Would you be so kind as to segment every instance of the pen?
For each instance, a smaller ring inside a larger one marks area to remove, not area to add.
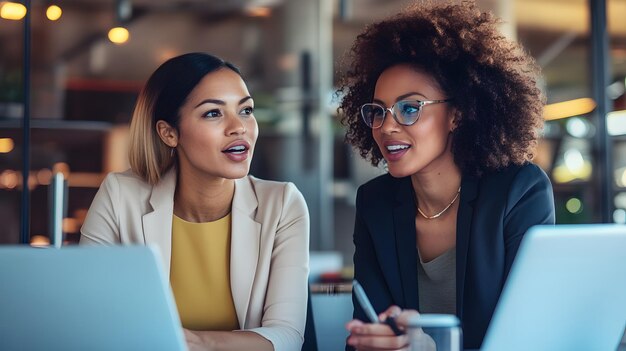
[[[353,288],[356,297],[359,303],[368,317],[372,323],[382,323],[378,318],[376,313],[364,290],[357,280],[353,280]],[[389,315],[383,323],[387,324],[391,328],[395,335],[403,335],[404,333],[397,325],[394,317],[390,316]]]

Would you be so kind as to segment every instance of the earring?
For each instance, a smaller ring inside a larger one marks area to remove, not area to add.
[[[175,148],[173,146],[170,150],[170,157],[174,157],[175,152]]]

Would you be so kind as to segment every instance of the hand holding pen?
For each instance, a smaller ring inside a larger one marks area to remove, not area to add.
[[[395,315],[391,315],[387,316],[384,320],[380,320],[377,315],[370,301],[361,285],[355,279],[353,282],[353,289],[356,297],[358,301],[365,313],[368,317],[372,323],[384,323],[388,325],[392,330],[396,336],[404,334],[404,332],[398,328],[395,319]]]
[[[356,281],[353,287],[355,296],[359,302],[371,322],[369,323],[355,319],[347,323],[346,327],[350,333],[350,335],[347,340],[348,345],[352,346],[359,350],[385,350],[394,349],[399,350],[407,348],[409,344],[409,337],[403,332],[410,318],[420,314],[414,310],[402,310],[397,306],[392,306],[380,314],[380,318],[375,312],[363,291],[359,292],[362,288]]]

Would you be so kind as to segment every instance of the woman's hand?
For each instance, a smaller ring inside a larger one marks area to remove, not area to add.
[[[396,336],[388,325],[381,323],[364,323],[359,320],[352,320],[345,325],[350,334],[347,340],[348,345],[355,347],[358,351],[377,350],[408,350],[409,344],[409,337],[405,334]],[[380,320],[384,321],[389,317],[394,317],[399,328],[405,331],[407,330],[408,320],[412,317],[420,315],[416,310],[406,310],[402,311],[398,306],[392,306],[378,316]]]
[[[206,339],[207,338],[203,338],[203,333],[193,331],[188,329],[183,329],[185,338],[189,351],[201,351],[212,350],[212,348]]]
[[[186,341],[189,351],[232,351],[237,350],[274,351],[273,345],[269,340],[254,332],[245,330],[235,331],[194,331],[183,328]]]

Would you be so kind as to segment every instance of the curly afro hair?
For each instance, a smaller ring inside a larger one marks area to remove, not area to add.
[[[481,12],[473,2],[465,1],[460,3],[419,3],[393,17],[368,26],[357,38],[347,58],[352,62],[343,77],[338,93],[344,95],[338,111],[343,114],[342,123],[347,126],[346,141],[359,150],[361,156],[377,166],[383,157],[372,136],[371,129],[361,122],[360,105],[372,100],[377,79],[385,69],[398,64],[410,64],[432,75],[446,94],[454,99],[449,103],[457,110],[455,120],[457,125],[452,136],[452,150],[455,162],[464,174],[477,176],[504,168],[512,164],[523,164],[533,158],[540,131],[543,125],[543,107],[546,99],[536,83],[540,76],[540,70],[534,59],[517,44],[505,38],[497,28],[499,21],[489,13]]]

